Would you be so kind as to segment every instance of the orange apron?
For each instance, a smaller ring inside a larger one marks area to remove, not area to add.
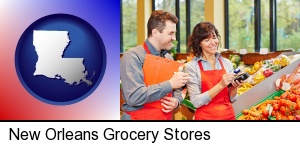
[[[163,112],[161,108],[161,104],[160,100],[144,104],[144,108],[143,106],[141,109],[128,112],[129,111],[125,112],[130,115],[132,121],[133,120],[172,120],[172,112],[166,113]],[[145,50],[148,54],[151,54],[150,51],[147,46],[145,42],[143,45]],[[169,97],[172,97],[172,92],[166,95]]]
[[[225,88],[220,92],[206,105],[204,105],[196,109],[195,114],[195,120],[235,120],[235,114],[231,103],[230,100],[228,92],[228,88]],[[222,62],[219,57],[218,59],[222,68],[222,70],[212,70],[204,71],[203,68],[201,61],[198,62],[200,69],[202,81],[202,93],[206,92],[217,84],[219,83],[222,78],[223,75],[226,74],[226,70],[225,70]]]

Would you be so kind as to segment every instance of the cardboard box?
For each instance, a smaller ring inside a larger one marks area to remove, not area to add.
[[[194,110],[191,109],[184,105],[181,105],[174,113],[174,119],[177,120],[193,120],[194,118]]]

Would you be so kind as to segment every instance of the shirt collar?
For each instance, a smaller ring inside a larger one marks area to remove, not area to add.
[[[202,61],[208,61],[206,60],[200,55],[200,57],[197,57],[197,61],[201,60]],[[216,59],[217,59],[221,57],[221,56],[217,51],[215,55]]]
[[[156,56],[160,56],[160,54],[167,54],[165,53],[169,50],[165,50],[157,51],[158,49],[153,46],[149,41],[147,38],[145,42],[151,54]]]

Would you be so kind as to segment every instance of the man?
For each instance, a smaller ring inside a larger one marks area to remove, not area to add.
[[[172,120],[172,111],[178,107],[183,99],[181,92],[181,87],[185,85],[189,78],[187,73],[177,72],[168,80],[160,83],[147,86],[144,81],[144,77],[143,66],[146,54],[149,54],[173,60],[172,56],[166,52],[172,48],[172,41],[176,40],[175,36],[176,30],[176,23],[178,22],[178,18],[172,14],[161,10],[157,10],[152,12],[151,16],[148,21],[147,27],[148,31],[148,37],[143,45],[131,49],[124,53],[122,57],[120,70],[122,86],[122,95],[125,101],[125,102],[122,106],[124,113],[121,119],[126,120]],[[153,108],[145,106],[144,105],[155,101],[160,101],[163,108]],[[172,93],[172,97],[167,97],[167,93]]]

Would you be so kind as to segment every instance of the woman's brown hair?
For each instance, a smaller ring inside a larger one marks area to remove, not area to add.
[[[199,57],[202,53],[202,49],[199,44],[205,39],[209,38],[210,34],[211,36],[214,31],[216,35],[220,43],[220,41],[220,36],[218,31],[212,23],[208,22],[202,22],[200,23],[199,23],[195,26],[191,35],[189,36],[188,41],[188,48],[190,49],[194,56]],[[219,46],[220,44],[219,42]]]

